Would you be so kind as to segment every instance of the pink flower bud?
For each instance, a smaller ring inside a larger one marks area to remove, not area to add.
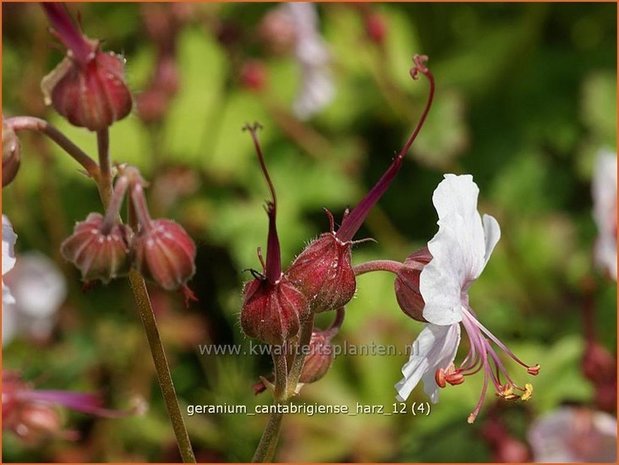
[[[246,284],[243,291],[243,303],[240,316],[241,327],[246,335],[268,344],[275,345],[280,345],[298,333],[301,323],[308,316],[309,310],[305,296],[284,276],[272,284],[266,277],[259,276]]]
[[[100,279],[105,283],[128,272],[130,264],[129,255],[129,240],[130,234],[128,228],[119,224],[106,225],[103,216],[97,213],[90,213],[85,221],[76,224],[73,234],[62,243],[61,250],[63,257],[74,264],[81,272],[83,280],[87,281]]]
[[[132,107],[132,98],[124,76],[124,60],[113,53],[102,52],[97,48],[86,63],[81,63],[69,57],[65,58],[54,70],[43,79],[41,86],[47,103],[52,105],[56,111],[66,118],[72,124],[79,127],[85,127],[93,131],[104,129],[127,116],[130,112]]]
[[[432,257],[427,247],[425,247],[410,255],[405,261],[402,267],[397,273],[394,285],[396,298],[400,307],[407,315],[416,320],[422,322],[427,322],[422,313],[425,305],[424,301],[419,289],[419,282],[421,270],[425,264],[429,263]]]
[[[124,77],[124,60],[115,54],[102,52],[99,47],[99,41],[90,39],[84,35],[74,22],[63,4],[50,2],[41,4],[52,26],[52,32],[67,48],[67,57],[49,74],[41,82],[46,104],[50,104],[72,124],[95,131],[104,129],[128,115],[132,106],[132,98]]]
[[[316,331],[312,333],[309,345],[309,352],[306,356],[299,380],[300,383],[312,383],[321,379],[328,371],[331,366],[334,359],[334,352],[330,335],[327,331]]]
[[[21,146],[13,128],[8,125],[3,120],[2,133],[3,152],[2,169],[2,185],[3,187],[12,182],[16,175],[20,165],[21,157]]]
[[[302,291],[309,301],[311,311],[316,313],[340,308],[346,305],[353,297],[356,289],[356,281],[351,262],[351,253],[352,243],[339,240],[334,233],[324,233],[308,245],[294,261],[286,273],[287,277]]]
[[[375,13],[370,13],[364,17],[364,24],[367,36],[371,41],[381,45],[384,42],[387,30],[386,24],[384,18],[381,14]]]
[[[617,371],[617,360],[610,352],[597,342],[593,341],[588,341],[586,346],[582,361],[582,367],[584,375],[591,381],[596,384],[602,384],[616,379]]]
[[[240,81],[243,87],[254,92],[258,92],[264,89],[267,75],[265,67],[262,62],[255,60],[251,60],[243,64],[240,73]]]
[[[192,278],[195,272],[196,245],[184,229],[174,221],[166,219],[151,220],[149,225],[142,224],[142,229],[135,238],[134,245],[136,266],[141,271],[156,282],[166,290],[174,290],[186,284],[188,280]]]

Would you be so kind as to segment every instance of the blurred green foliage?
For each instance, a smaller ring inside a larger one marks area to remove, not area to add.
[[[503,417],[516,436],[523,438],[527,419],[567,401],[592,402],[592,389],[579,370],[583,347],[581,281],[593,274],[598,285],[595,296],[600,341],[613,352],[616,344],[616,286],[592,268],[592,249],[596,231],[591,214],[590,178],[594,155],[602,147],[616,148],[616,4],[387,4],[365,5],[383,16],[388,30],[383,48],[366,39],[360,9],[348,4],[320,4],[321,29],[332,54],[336,99],[309,123],[295,123],[289,109],[299,83],[299,73],[291,56],[271,56],[261,48],[255,32],[260,19],[273,5],[193,4],[192,21],[181,30],[178,40],[179,91],[161,124],[153,130],[133,115],[111,128],[112,159],[137,165],[151,182],[151,208],[182,223],[198,243],[197,274],[191,285],[200,300],[185,310],[181,297],[152,289],[181,404],[269,404],[268,394],[254,397],[251,385],[270,370],[269,358],[199,355],[198,344],[248,344],[237,323],[242,281],[249,279],[247,268],[259,268],[255,247],[265,247],[267,222],[262,206],[267,193],[249,137],[239,131],[245,122],[260,121],[266,128],[259,134],[279,197],[279,229],[285,264],[312,238],[328,227],[325,206],[339,218],[346,207],[354,205],[381,174],[414,125],[427,95],[427,82],[409,79],[412,54],[427,53],[438,85],[435,106],[401,173],[357,236],[378,240],[355,247],[354,263],[377,258],[403,259],[430,239],[437,229],[431,194],[445,172],[472,173],[481,190],[479,210],[495,215],[504,234],[486,270],[471,291],[471,301],[481,320],[525,360],[542,363],[531,402],[506,406]],[[95,189],[67,155],[30,135],[23,135],[23,165],[15,182],[3,192],[5,210],[19,236],[17,252],[38,249],[58,260],[72,289],[51,339],[41,344],[19,339],[4,349],[4,369],[16,369],[47,388],[101,391],[110,406],[123,409],[136,394],[151,404],[146,415],[109,421],[71,414],[68,423],[83,434],[80,442],[51,441],[32,449],[6,434],[3,443],[4,461],[165,461],[178,459],[146,345],[125,281],[81,291],[77,271],[60,259],[57,247],[76,221],[100,209]],[[465,424],[482,385],[480,377],[445,391],[429,416],[287,416],[278,459],[288,461],[489,461],[489,450],[479,435],[484,413],[474,426]],[[3,3],[3,109],[5,116],[29,114],[48,118],[90,154],[97,150],[93,133],[72,127],[43,106],[37,83],[61,59],[37,5]],[[338,357],[325,379],[304,388],[300,401],[353,405],[357,402],[391,406],[405,356]],[[363,275],[337,342],[395,344],[403,350],[422,328],[398,309],[390,275]],[[105,38],[105,48],[125,53],[128,81],[137,94],[146,87],[154,66],[156,51],[145,35],[138,4],[73,4],[88,36]],[[187,420],[199,461],[249,461],[265,421],[262,416],[194,415]],[[239,86],[239,60],[262,59],[267,71],[267,88],[259,94]],[[218,39],[213,24],[233,26],[239,32],[234,56]],[[417,389],[408,403],[426,400],[421,389]]]

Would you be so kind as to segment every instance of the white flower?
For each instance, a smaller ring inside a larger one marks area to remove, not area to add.
[[[334,87],[329,66],[330,56],[325,44],[318,30],[318,18],[315,5],[311,3],[297,2],[281,5],[288,14],[294,26],[296,32],[295,49],[295,55],[301,69],[302,77],[302,84],[293,104],[293,112],[301,119],[308,119],[331,102],[334,96]]]
[[[616,418],[606,413],[594,411],[583,407],[562,407],[537,419],[531,426],[528,433],[528,438],[532,448],[535,462],[603,462],[616,463],[616,452],[617,430]]]
[[[14,299],[14,303],[3,306],[3,323],[8,322],[7,328],[3,333],[3,343],[7,343],[19,333],[37,339],[44,339],[48,337],[54,325],[57,311],[65,300],[67,292],[67,286],[64,277],[56,265],[47,257],[37,252],[29,252],[19,256],[16,266],[6,277],[7,281],[10,285]]]
[[[15,266],[15,258],[14,247],[17,237],[8,218],[4,215],[2,215],[2,270],[3,280],[2,285],[3,297],[2,301],[3,303],[3,307],[9,304],[14,303],[14,299],[8,287],[4,283],[4,275],[10,271]]]
[[[599,230],[599,234],[595,246],[594,254],[596,263],[616,280],[617,276],[617,243],[616,239],[617,227],[617,155],[609,150],[603,150],[598,154],[592,180],[592,191],[594,206],[593,215]]]
[[[540,366],[528,366],[522,362],[501,342],[480,323],[469,305],[468,290],[474,280],[479,277],[500,237],[500,227],[492,216],[484,215],[482,219],[477,211],[478,188],[470,175],[459,176],[447,174],[434,192],[433,202],[438,214],[439,231],[427,245],[433,259],[422,268],[419,280],[419,290],[424,302],[423,317],[428,323],[414,342],[411,357],[402,370],[404,377],[396,386],[399,401],[404,401],[422,378],[425,392],[433,402],[438,402],[438,389],[448,383],[454,385],[464,382],[464,377],[484,369],[484,384],[479,402],[469,417],[469,422],[473,422],[481,408],[489,381],[493,383],[498,394],[506,399],[521,398],[525,400],[531,396],[532,386],[521,387],[514,384],[490,342],[490,340],[528,370],[530,374],[537,374]],[[453,365],[460,339],[460,323],[464,327],[469,341],[469,353],[458,368]]]

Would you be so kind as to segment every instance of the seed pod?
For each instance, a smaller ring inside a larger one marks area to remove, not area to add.
[[[97,213],[90,213],[85,221],[76,224],[73,234],[62,243],[61,250],[63,257],[74,264],[81,272],[83,281],[100,280],[107,283],[112,279],[127,273],[130,267],[129,252],[129,245],[130,231],[128,227],[116,223],[110,228],[105,228],[103,216]]]
[[[332,233],[324,233],[308,245],[305,249],[294,261],[286,273],[287,277],[302,291],[307,298],[312,312],[316,313],[340,308],[346,305],[353,297],[356,289],[356,281],[351,262],[351,252],[352,244],[348,242],[342,242]]]
[[[331,342],[331,337],[327,331],[316,331],[312,333],[309,345],[309,352],[306,356],[299,380],[302,383],[313,383],[325,376],[331,366],[334,359],[334,351]]]
[[[166,219],[151,220],[149,227],[143,227],[136,237],[134,242],[135,262],[138,269],[166,290],[174,290],[185,285],[193,276],[195,272],[196,247],[194,242],[184,229],[174,221]]]
[[[92,59],[85,63],[80,63],[67,56],[50,74],[43,79],[41,86],[47,103],[52,105],[57,112],[66,118],[73,125],[95,131],[107,128],[115,122],[124,118],[130,113],[132,106],[132,98],[124,76],[124,60],[119,56],[110,52],[103,52],[97,49],[93,53]]]
[[[404,265],[398,272],[394,284],[395,292],[397,301],[400,307],[407,315],[416,320],[422,322],[427,322],[423,315],[423,309],[425,305],[419,289],[419,285],[420,275],[424,265],[430,262],[432,257],[427,247],[425,247],[413,253],[405,260]]]
[[[282,276],[279,281],[272,283],[262,277],[258,277],[246,284],[243,291],[243,303],[240,316],[241,327],[246,335],[272,345],[281,345],[290,338],[295,336],[299,331],[301,323],[307,318],[309,311],[306,298],[287,278]]]

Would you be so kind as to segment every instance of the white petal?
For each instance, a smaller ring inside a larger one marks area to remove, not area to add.
[[[592,181],[592,189],[594,208],[593,215],[599,231],[595,247],[595,261],[601,268],[606,269],[613,278],[617,279],[617,249],[616,232],[617,216],[616,212],[617,198],[617,159],[616,154],[608,150],[603,150],[598,155]]]
[[[484,214],[482,220],[483,218],[483,226],[485,238],[485,245],[484,268],[487,263],[494,249],[500,238],[501,234],[500,226],[495,218],[490,215]]]
[[[427,324],[413,344],[411,355],[408,362],[402,368],[403,379],[394,386],[398,392],[396,397],[398,401],[405,401],[418,383],[423,377],[424,383],[424,390],[434,403],[439,399],[437,393],[438,387],[433,379],[437,368],[447,368],[454,360],[460,339],[460,329],[459,324],[447,326],[442,326]]]
[[[15,258],[14,247],[17,237],[10,222],[6,216],[2,214],[2,274],[4,275],[15,266]]]
[[[330,56],[328,49],[318,30],[318,17],[315,5],[311,3],[297,2],[288,3],[283,6],[294,24],[296,33],[295,56],[301,71],[301,85],[294,100],[293,109],[295,115],[301,119],[307,119],[322,109],[331,102],[335,94],[335,90],[329,66]]]
[[[321,110],[330,103],[334,96],[334,88],[329,71],[324,67],[304,67],[302,82],[301,87],[293,103],[293,110],[296,116],[303,120],[307,119]]]
[[[67,288],[65,278],[52,260],[37,252],[31,252],[19,256],[19,262],[8,278],[11,285],[11,289],[16,301],[16,306],[19,312],[37,319],[53,316],[66,298]]]
[[[14,305],[8,304],[3,299],[2,314],[2,346],[9,344],[15,337],[17,333],[18,329],[17,313]]]
[[[486,241],[481,219],[477,209],[478,188],[470,175],[456,176],[452,174],[447,174],[434,192],[433,201],[438,214],[439,231],[428,244],[428,248],[433,257],[432,261],[424,267],[420,277],[420,290],[425,302],[423,315],[431,323],[442,325],[452,324],[461,321],[462,294],[474,279],[476,279],[484,268],[486,255]]]
[[[14,247],[17,237],[8,218],[4,215],[2,215],[2,272],[3,276],[13,268],[15,264],[15,258]],[[15,301],[9,288],[9,287],[5,285],[3,277],[2,286],[2,300],[3,306],[12,305]]]

